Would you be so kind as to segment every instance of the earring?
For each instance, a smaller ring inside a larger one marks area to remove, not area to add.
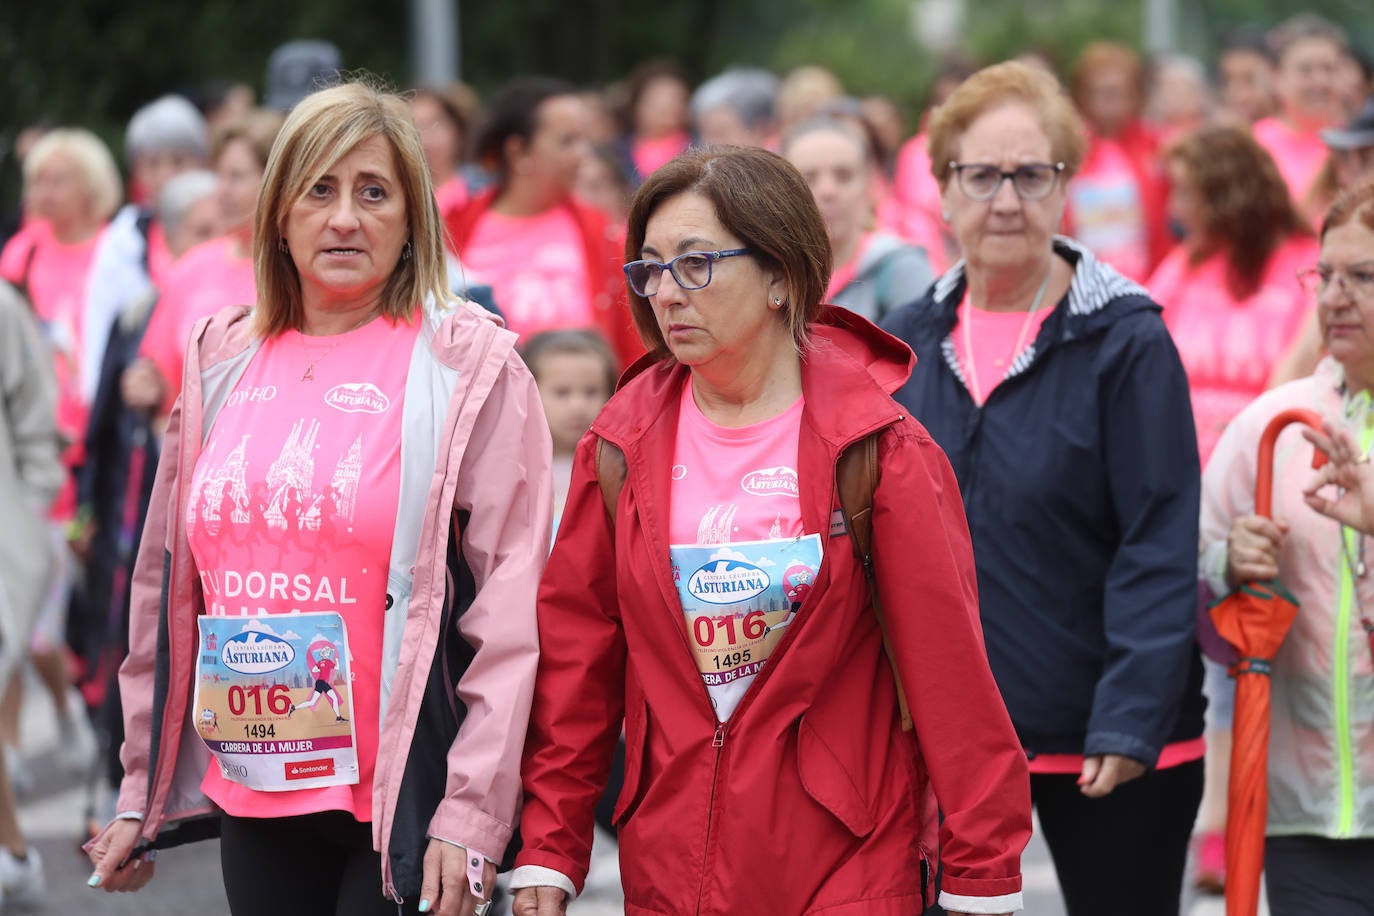
[[[402,249],[401,253],[401,257],[404,261],[410,259],[412,255],[412,245],[411,241],[407,240]]]
[[[782,299],[779,297],[774,297],[773,301],[776,306],[782,306]]]
[[[288,244],[284,238],[279,238],[278,247],[279,252],[283,254],[289,254]]]
[[[947,211],[942,211],[941,213],[942,221],[949,222],[951,217],[950,213]]]

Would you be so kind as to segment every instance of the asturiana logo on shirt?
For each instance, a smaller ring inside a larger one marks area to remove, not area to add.
[[[795,497],[799,497],[799,485],[797,472],[793,468],[783,467],[776,467],[752,471],[745,475],[741,482],[742,489],[753,495],[762,496],[781,495]]]
[[[734,560],[714,560],[699,568],[690,576],[687,587],[690,594],[699,600],[713,604],[728,605],[746,601],[765,592],[771,583],[769,575],[762,569],[752,564]]]
[[[277,636],[257,631],[249,631],[234,635],[225,641],[221,653],[221,659],[224,665],[231,670],[243,674],[251,675],[266,674],[288,666],[295,660],[296,652],[291,643]]]
[[[370,383],[344,383],[331,388],[325,395],[325,404],[344,412],[378,414],[386,412],[389,408],[389,399],[377,386]]]

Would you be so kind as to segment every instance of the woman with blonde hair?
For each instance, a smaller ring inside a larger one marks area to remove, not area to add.
[[[446,916],[483,912],[511,836],[519,797],[518,770],[538,654],[533,599],[550,535],[549,436],[534,382],[514,351],[515,337],[476,305],[448,300],[441,223],[417,130],[402,98],[352,82],[318,92],[296,105],[272,148],[254,220],[255,307],[230,306],[195,325],[186,354],[187,385],[171,415],[133,584],[129,656],[120,673],[126,726],[118,815],[89,846],[93,887],[134,891],[151,879],[153,850],[218,831],[229,909],[235,914],[440,912]],[[340,705],[327,714],[291,715],[317,692],[334,691]]]

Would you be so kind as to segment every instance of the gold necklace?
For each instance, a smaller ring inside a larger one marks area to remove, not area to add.
[[[314,381],[313,368],[343,342],[343,338],[348,334],[360,328],[377,315],[379,311],[375,308],[364,315],[362,319],[346,331],[334,336],[334,342],[318,356],[311,358],[309,349],[305,343],[305,334],[301,332],[301,345],[307,359],[307,365],[300,381]]]
[[[971,298],[965,293],[965,313],[962,320],[965,357],[970,392],[979,406],[985,403],[978,377],[970,330],[972,310]],[[1027,312],[1009,358],[1013,360],[1020,354],[1033,316],[1039,309],[1053,271],[1053,262],[1048,269]]]

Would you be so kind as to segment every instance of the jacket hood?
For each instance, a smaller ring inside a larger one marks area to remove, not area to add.
[[[802,382],[807,414],[813,427],[823,436],[837,443],[847,442],[893,420],[900,413],[890,396],[910,378],[916,359],[909,346],[848,309],[826,305],[811,327],[811,339],[802,355]],[[635,362],[620,376],[617,392],[594,423],[594,429],[619,443],[639,436],[670,405],[691,371],[671,358],[657,358],[648,353]],[[646,411],[645,405],[658,405]]]
[[[433,349],[443,362],[454,367],[460,353],[475,343],[471,330],[488,325],[504,328],[504,323],[500,317],[466,300],[455,300],[450,307],[427,303],[417,316],[424,324],[422,331],[433,339]],[[252,308],[244,305],[226,306],[211,319],[205,319],[200,345],[202,371],[240,354],[258,342],[251,323]]]
[[[1075,266],[1074,276],[1067,295],[1066,321],[1065,332],[1073,334],[1089,333],[1109,325],[1125,314],[1145,310],[1161,311],[1161,307],[1152,301],[1146,288],[1122,275],[1109,265],[1099,260],[1092,251],[1075,240],[1057,235],[1053,241],[1054,251]],[[936,281],[932,289],[939,316],[953,317],[966,286],[965,261],[961,259]]]

